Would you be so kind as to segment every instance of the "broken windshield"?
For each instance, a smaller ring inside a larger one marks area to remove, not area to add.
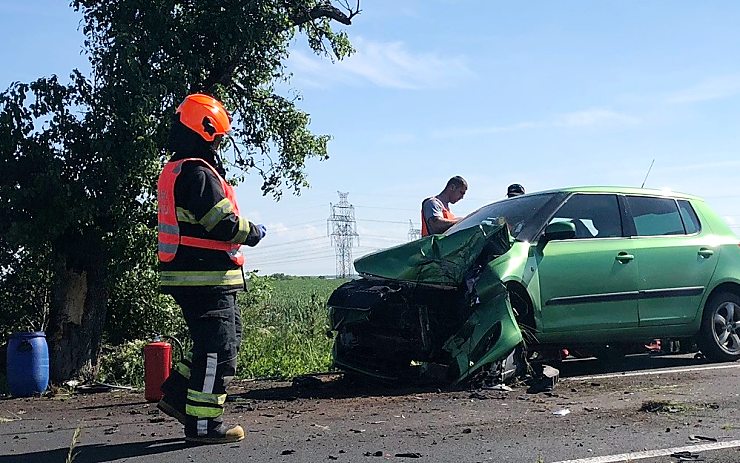
[[[444,235],[449,235],[458,231],[478,225],[483,221],[502,218],[508,223],[510,235],[520,241],[532,241],[541,228],[543,224],[556,207],[566,195],[565,193],[555,192],[551,193],[534,194],[516,197],[504,200],[487,205],[470,214],[457,224],[446,231]]]

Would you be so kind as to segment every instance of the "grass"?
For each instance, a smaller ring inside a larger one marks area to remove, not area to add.
[[[102,382],[114,384],[129,385],[140,387],[144,385],[144,373],[143,348],[147,341],[141,340],[136,340],[123,343],[114,347],[106,348],[101,358],[101,370],[97,379]]]
[[[330,367],[332,340],[326,336],[328,325],[326,302],[331,292],[347,280],[300,277],[275,278],[269,277],[251,277],[247,292],[238,295],[238,304],[241,309],[243,333],[241,347],[238,359],[237,374],[240,379],[267,377],[288,378],[302,374],[325,371]],[[144,372],[142,348],[148,341],[138,340],[106,348],[101,359],[101,371],[96,379],[109,383],[142,386],[144,381]]]
[[[243,339],[238,361],[237,375],[241,378],[268,377],[285,378],[312,372],[325,371],[330,367],[332,341],[326,335],[328,325],[326,304],[329,294],[345,280],[330,280],[314,278],[298,279],[264,280],[255,284],[241,301],[243,322]]]
[[[66,459],[66,463],[72,463],[76,457],[80,452],[74,452],[75,447],[78,443],[81,432],[82,422],[75,428]]]

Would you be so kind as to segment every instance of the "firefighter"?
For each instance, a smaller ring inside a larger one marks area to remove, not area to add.
[[[193,94],[186,97],[176,110],[167,147],[173,154],[161,173],[158,183],[158,253],[160,264],[160,288],[163,293],[172,295],[181,308],[193,342],[192,350],[178,363],[162,387],[163,396],[157,408],[184,424],[186,441],[197,443],[227,443],[242,440],[246,434],[240,425],[228,426],[222,422],[227,386],[234,377],[241,338],[241,317],[236,302],[237,292],[246,286],[242,269],[244,258],[240,251],[240,245],[254,246],[266,235],[266,227],[252,223],[240,213],[233,188],[224,180],[225,172],[218,153],[219,142],[231,127],[230,115],[219,101],[209,95]]]
[[[421,219],[421,237],[431,234],[443,233],[462,219],[457,217],[449,210],[449,204],[454,204],[463,198],[467,191],[468,187],[467,181],[460,176],[456,176],[449,179],[443,191],[438,195],[427,198],[422,202]]]

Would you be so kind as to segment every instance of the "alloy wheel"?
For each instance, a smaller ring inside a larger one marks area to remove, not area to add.
[[[728,301],[718,305],[713,314],[713,334],[718,346],[725,352],[729,354],[736,355],[740,352],[740,306],[733,302]]]

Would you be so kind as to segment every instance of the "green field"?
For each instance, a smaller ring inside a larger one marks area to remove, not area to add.
[[[243,320],[243,331],[242,348],[239,355],[237,374],[239,378],[268,377],[290,377],[305,373],[325,371],[330,367],[331,340],[325,335],[328,328],[326,302],[332,291],[347,280],[300,277],[284,279],[262,277],[251,280],[248,292],[240,296]]]

